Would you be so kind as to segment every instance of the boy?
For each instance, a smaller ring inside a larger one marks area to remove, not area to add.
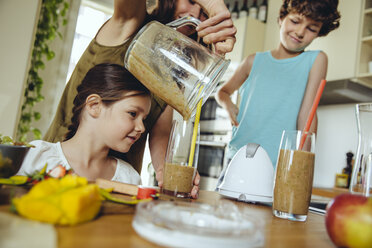
[[[339,26],[340,15],[337,10],[338,0],[284,0],[280,10],[280,15],[278,20],[280,28],[280,43],[277,48],[270,51],[250,55],[242,62],[233,75],[217,92],[217,102],[227,110],[233,126],[232,138],[229,144],[228,159],[231,159],[240,148],[248,143],[256,143],[261,145],[268,153],[275,168],[281,136],[283,130],[302,130],[306,123],[307,116],[310,110],[321,80],[326,78],[327,66],[327,55],[321,51],[305,51],[306,47],[317,37],[324,36]],[[241,99],[239,107],[232,103],[230,97],[238,88]],[[316,132],[317,118],[315,117],[309,132]]]

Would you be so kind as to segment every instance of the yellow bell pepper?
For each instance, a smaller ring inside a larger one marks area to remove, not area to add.
[[[13,203],[17,211],[20,215],[30,219],[61,225],[73,225],[94,219],[99,212],[103,198],[100,195],[98,185],[88,183],[86,178],[70,175],[68,175],[61,179],[49,178],[36,184],[27,194],[21,197],[13,199]]]

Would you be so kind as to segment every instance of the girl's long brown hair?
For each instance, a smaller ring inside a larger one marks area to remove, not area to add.
[[[75,134],[80,123],[82,109],[84,108],[87,97],[92,94],[96,94],[100,96],[104,105],[109,106],[122,99],[125,92],[132,91],[136,91],[136,95],[150,95],[150,91],[142,84],[128,71],[122,65],[112,64],[98,64],[89,70],[79,86],[77,88],[77,94],[74,100],[73,115],[71,119],[71,123],[68,128],[68,132],[65,137],[65,141],[71,139]]]

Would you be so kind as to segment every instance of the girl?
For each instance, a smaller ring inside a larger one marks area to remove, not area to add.
[[[229,12],[225,5],[223,0],[157,0],[157,6],[150,16],[146,13],[146,0],[114,0],[114,15],[102,26],[81,57],[64,91],[54,118],[44,139],[50,142],[62,141],[70,123],[74,99],[77,93],[76,88],[90,68],[97,64],[104,63],[112,63],[124,65],[123,58],[131,40],[141,27],[151,20],[158,20],[164,23],[185,16],[192,16],[204,20],[197,29],[199,36],[208,44],[214,43],[217,52],[224,53],[231,51],[235,42],[236,29],[233,25]],[[166,149],[170,132],[172,119],[172,109],[163,101],[155,96],[152,100],[151,109],[148,117],[145,122],[146,130],[139,140],[131,148],[127,154],[115,153],[114,155],[123,159],[133,165],[137,172],[141,172],[142,160],[147,137],[149,142],[149,148],[159,186],[162,186],[162,173]],[[187,35],[196,31],[185,28],[179,31]],[[209,16],[208,20],[205,15]]]
[[[133,184],[140,184],[140,177],[130,164],[120,159],[109,156],[110,149],[123,153],[127,153],[133,144],[139,139],[145,128],[143,123],[150,111],[151,103],[150,92],[122,66],[114,64],[99,64],[90,69],[77,89],[77,94],[74,100],[73,114],[66,138],[64,142],[51,143],[39,140],[31,142],[36,148],[30,149],[18,174],[25,175],[40,171],[47,162],[47,172],[53,169],[58,165],[62,165],[66,169],[73,169],[74,173],[87,178],[90,182],[100,178]]]
[[[217,100],[220,105],[227,110],[233,125],[233,135],[229,145],[228,157],[230,160],[240,148],[248,143],[256,143],[261,145],[268,153],[275,167],[282,130],[304,130],[306,120],[321,80],[326,78],[327,66],[327,55],[321,51],[305,51],[306,47],[317,37],[324,36],[339,26],[339,20],[340,16],[337,10],[338,0],[284,0],[280,12],[279,20],[280,32],[280,43],[277,48],[270,51],[250,55],[242,62],[233,75],[219,90],[217,94]],[[230,99],[231,94],[238,89],[241,99],[239,109]],[[315,133],[318,119],[314,118],[310,131]]]

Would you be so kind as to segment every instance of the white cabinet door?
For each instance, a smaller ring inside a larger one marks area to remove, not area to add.
[[[329,81],[356,77],[357,69],[358,50],[359,42],[360,22],[362,7],[362,0],[339,0],[339,10],[341,14],[340,24],[339,28],[331,32],[325,37],[320,37],[314,40],[312,44],[307,48],[312,50],[319,49],[324,51],[328,56],[328,65],[327,80]]]

